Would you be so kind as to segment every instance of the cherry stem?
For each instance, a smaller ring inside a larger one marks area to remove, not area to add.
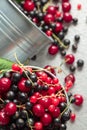
[[[3,104],[4,102],[4,100],[0,98],[0,100]]]
[[[56,36],[53,32],[52,35],[59,43],[59,44],[65,48],[66,48],[68,47],[64,45],[62,41],[57,37],[59,36]]]

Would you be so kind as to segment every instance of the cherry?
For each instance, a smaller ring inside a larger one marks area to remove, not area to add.
[[[52,121],[52,118],[50,114],[49,113],[45,113],[41,118],[41,122],[42,122],[44,126],[48,126]]]
[[[55,15],[56,11],[57,10],[55,6],[51,5],[53,6],[48,6],[47,11],[47,13],[54,15]]]
[[[18,86],[19,90],[22,92],[29,92],[30,91],[30,87],[26,87],[25,83],[26,81],[27,80],[23,79],[19,81]]]
[[[69,81],[70,80],[71,80],[73,84],[75,81],[75,76],[72,74],[70,74],[65,77],[65,82]]]
[[[49,54],[53,55],[57,54],[59,50],[58,46],[52,44],[48,49]]]
[[[11,83],[10,79],[3,77],[1,78],[0,79],[0,90],[1,92],[5,92],[9,90],[10,88]]]
[[[35,122],[34,126],[35,128],[35,130],[42,130],[43,126],[42,122]]]
[[[49,23],[54,22],[54,20],[55,20],[53,15],[51,14],[46,14],[44,17],[44,22],[47,24],[51,24]]]
[[[68,23],[70,23],[72,20],[72,15],[69,13],[67,12],[63,14],[63,20]]]
[[[63,27],[62,23],[57,22],[55,27],[54,32],[57,33],[61,31],[62,31]]]
[[[74,55],[70,54],[67,54],[65,57],[65,62],[68,64],[74,64],[72,63],[76,60],[75,59]]]
[[[9,123],[10,119],[6,114],[5,111],[0,111],[0,125],[7,125]]]
[[[75,121],[76,117],[76,114],[75,113],[71,113],[70,115],[70,119],[72,122]]]
[[[36,116],[39,117],[43,116],[44,114],[44,107],[40,104],[35,104],[33,107],[33,111]]]
[[[7,103],[5,107],[5,111],[6,115],[10,116],[14,115],[17,109],[16,104],[12,102],[8,102],[10,103]]]
[[[62,5],[62,10],[65,12],[69,12],[71,8],[71,4],[68,2],[63,2]]]
[[[25,1],[24,5],[23,6],[24,9],[29,12],[33,10],[34,10],[35,5],[33,1],[27,1],[29,0]]]
[[[74,95],[75,99],[75,105],[79,106],[82,105],[83,101],[83,99],[82,95],[78,94],[76,94]]]

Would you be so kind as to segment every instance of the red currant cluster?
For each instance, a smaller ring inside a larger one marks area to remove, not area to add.
[[[71,93],[68,93],[67,88],[70,89],[74,83],[75,82],[75,78],[72,74],[65,77],[65,87],[62,86],[57,78],[52,73],[56,73],[54,69],[50,67],[50,70],[48,71],[45,69],[41,69],[33,67],[22,66],[21,68],[18,64],[13,64],[12,66],[12,70],[3,73],[0,79],[0,130],[50,130],[57,129],[62,130],[66,130],[66,122],[71,119],[73,122],[75,119],[75,115],[69,108],[69,104],[73,103],[79,106],[83,103],[83,98],[81,95],[77,94],[73,96]],[[68,102],[68,98],[69,96],[69,100]],[[53,72],[51,73],[49,71]]]

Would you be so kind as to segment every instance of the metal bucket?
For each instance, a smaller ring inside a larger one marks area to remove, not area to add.
[[[18,57],[18,58],[21,62],[25,61],[28,57],[30,58],[36,54],[46,45],[51,41],[48,37],[33,24],[21,11],[17,8],[15,4],[14,3],[15,8],[10,4],[14,4],[9,0],[0,0],[0,57],[5,57],[3,58],[12,59],[10,60],[15,61],[14,53],[16,53]]]

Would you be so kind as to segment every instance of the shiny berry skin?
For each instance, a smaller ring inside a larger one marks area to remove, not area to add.
[[[0,78],[0,92],[5,92],[9,90],[10,88],[11,83],[10,79],[3,77],[4,78]]]
[[[48,53],[52,55],[53,55],[57,54],[59,50],[58,46],[54,45],[51,45],[48,49]]]
[[[46,14],[44,17],[44,22],[47,24],[51,24],[49,23],[54,22],[54,20],[55,20],[53,15],[51,14]]]
[[[10,103],[7,103],[5,107],[5,111],[6,115],[11,116],[15,114],[17,109],[16,104],[12,102],[8,102]]]
[[[41,104],[45,109],[49,107],[49,106],[52,102],[51,98],[43,98],[39,100],[39,104]]]
[[[71,8],[71,4],[68,2],[63,2],[62,5],[62,10],[65,12],[69,12]]]
[[[75,76],[72,74],[70,74],[66,76],[65,79],[65,83],[70,80],[71,80],[73,84],[75,81]]]
[[[35,104],[33,107],[33,113],[38,117],[40,117],[44,115],[44,107],[40,104]]]
[[[26,80],[24,79],[23,78],[20,82],[19,80],[18,87],[21,92],[29,92],[30,90],[30,88],[28,86],[27,88],[25,84]]]
[[[34,10],[35,5],[33,1],[26,1],[23,6],[24,9],[29,12]]]
[[[77,61],[77,66],[79,67],[83,67],[84,63],[84,60],[80,59]]]
[[[41,118],[41,122],[42,122],[44,126],[48,126],[52,121],[52,118],[50,114],[49,113],[45,113]]]
[[[55,110],[55,106],[54,105],[50,105],[48,109],[50,111],[48,112],[53,112]]]
[[[55,107],[55,109],[51,114],[53,115],[51,116],[55,118],[59,117],[60,113],[60,111],[59,107]]]
[[[70,115],[70,119],[72,122],[75,121],[76,117],[76,114],[75,113],[71,113]]]
[[[51,5],[53,6],[48,6],[47,11],[47,13],[54,15],[55,15],[56,11],[57,10],[55,6]]]
[[[16,71],[20,71],[21,68],[20,67],[18,64],[14,63],[13,65],[12,63],[12,70]]]
[[[4,111],[0,111],[0,125],[2,125],[3,126],[8,124],[10,120],[10,119],[6,114]]]
[[[35,122],[34,126],[35,128],[35,130],[42,130],[43,126],[42,122]]]
[[[30,102],[34,104],[37,102],[37,97],[33,95],[33,96],[30,97]]]
[[[62,32],[63,26],[61,23],[57,22],[54,30],[55,33],[59,33],[61,30]]]
[[[72,15],[69,13],[67,12],[63,14],[63,19],[66,23],[70,23],[72,20]]]
[[[57,97],[53,97],[55,98],[52,98],[52,103],[54,106],[58,106],[59,104],[59,99]]]
[[[77,94],[74,95],[75,101],[75,105],[79,106],[83,104],[83,100],[84,100],[82,96],[83,95]]]
[[[48,30],[45,32],[47,36],[52,36],[52,31],[50,30]]]
[[[72,63],[76,60],[75,59],[74,55],[70,54],[67,54],[65,57],[65,62],[68,64],[74,64]]]

